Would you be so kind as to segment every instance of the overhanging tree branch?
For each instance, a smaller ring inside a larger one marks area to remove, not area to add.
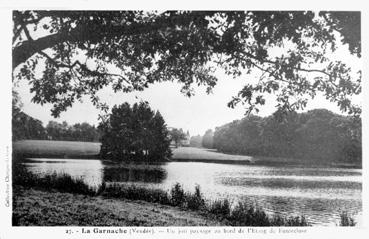
[[[109,73],[105,72],[100,72],[96,70],[92,70],[88,68],[86,64],[82,64],[79,60],[76,60],[73,64],[69,65],[68,64],[60,63],[56,61],[51,57],[47,54],[42,51],[39,51],[38,53],[47,58],[49,61],[50,62],[57,67],[63,68],[67,68],[71,70],[72,70],[77,66],[78,66],[85,72],[93,76],[105,77],[106,76],[117,77],[129,84],[131,83],[123,76],[118,74]]]
[[[359,83],[353,81],[356,76],[349,75],[352,70],[340,61],[331,62],[327,67],[329,60],[316,46],[322,47],[323,53],[339,39],[331,33],[337,23],[339,28],[348,26],[359,19],[356,15],[348,22],[343,14],[331,15],[334,21],[318,23],[312,12],[252,12],[248,15],[244,12],[170,12],[160,13],[126,12],[97,12],[29,11],[16,13],[12,16],[15,23],[13,31],[17,39],[13,42],[13,69],[26,62],[19,70],[16,77],[21,78],[34,79],[35,64],[39,61],[31,57],[37,53],[46,58],[46,67],[41,78],[33,80],[33,88],[39,96],[41,102],[49,102],[51,98],[61,105],[56,114],[64,110],[71,105],[71,99],[65,100],[54,96],[66,91],[70,92],[71,98],[75,92],[78,95],[92,93],[112,83],[114,91],[121,90],[125,92],[145,89],[150,83],[178,79],[185,85],[184,89],[188,91],[195,82],[213,87],[217,79],[208,72],[200,72],[198,67],[214,62],[223,67],[227,75],[240,76],[245,69],[249,74],[253,69],[268,73],[270,79],[264,82],[263,89],[254,89],[262,94],[278,87],[286,87],[297,95],[301,92],[313,95],[317,91],[326,92],[337,103],[342,95],[346,97],[353,95]],[[283,53],[276,56],[270,54],[268,49],[281,46],[286,41],[291,42],[296,48],[292,47],[287,50],[287,56]],[[361,40],[347,33],[348,28],[340,33],[349,35],[348,42],[355,48]],[[44,16],[50,21],[42,25],[32,21]],[[38,28],[48,31],[49,35],[36,38]],[[93,61],[80,62],[73,59],[80,59],[80,52]],[[124,74],[114,74],[110,66],[122,70]],[[59,80],[58,89],[52,83]],[[308,76],[314,77],[315,82],[308,80]],[[74,86],[69,83],[77,78]],[[222,56],[228,58],[223,61]]]
[[[63,31],[40,38],[33,41],[25,41],[13,49],[13,69],[17,67],[19,64],[23,63],[34,54],[38,52],[52,47],[59,43],[65,42],[80,43],[88,41],[91,44],[95,44],[104,39],[113,39],[114,37],[131,36],[164,30],[171,28],[177,24],[182,25],[188,24],[193,20],[190,16],[186,18],[178,16],[170,19],[165,18],[165,17],[151,22],[137,23],[133,23],[129,25],[115,25],[111,24],[106,26],[104,30],[99,29],[98,31],[95,29],[93,23],[89,26],[81,27],[76,27],[69,31]]]

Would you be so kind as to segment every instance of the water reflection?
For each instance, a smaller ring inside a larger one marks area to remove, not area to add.
[[[109,182],[136,182],[157,183],[161,183],[166,177],[166,171],[162,167],[154,165],[137,165],[131,164],[129,165],[111,166],[106,166],[103,171],[104,181]]]
[[[340,212],[346,211],[360,221],[362,206],[361,195],[362,187],[361,169],[321,168],[285,167],[246,165],[239,165],[208,163],[182,162],[173,162],[160,165],[120,165],[104,164],[98,160],[45,159],[33,159],[25,163],[30,170],[35,173],[67,173],[74,177],[82,177],[89,185],[96,185],[103,181],[110,182],[118,182],[124,184],[135,184],[142,187],[157,188],[169,191],[176,182],[181,183],[186,191],[193,191],[196,184],[200,185],[204,197],[211,200],[222,198],[228,198],[234,203],[240,200],[245,200],[250,203],[262,207],[266,212],[287,215],[305,215],[310,223],[322,225],[337,225]]]
[[[354,200],[334,199],[289,197],[267,196],[245,196],[241,198],[250,204],[256,204],[262,207],[266,211],[271,214],[276,213],[286,216],[299,216],[304,215],[308,221],[314,225],[329,226],[338,225],[340,217],[339,213],[345,211],[353,215],[360,226],[362,204],[360,200]]]
[[[32,173],[40,175],[53,174],[54,172],[58,174],[68,174],[75,178],[82,178],[86,184],[93,186],[100,185],[103,181],[103,163],[99,160],[67,159],[54,159],[36,158],[31,159],[27,159],[25,163],[26,166]]]
[[[269,178],[263,177],[252,177],[245,178],[235,177],[236,178],[225,177],[221,177],[218,179],[220,184],[236,186],[237,185],[247,185],[251,187],[257,187],[280,188],[304,188],[308,189],[313,188],[315,189],[320,188],[344,188],[361,189],[361,182],[353,181],[349,177],[346,182],[344,178],[340,177],[340,179],[335,178],[329,179],[325,177],[324,178],[316,177],[307,178],[303,177],[298,179],[281,177],[273,177]]]

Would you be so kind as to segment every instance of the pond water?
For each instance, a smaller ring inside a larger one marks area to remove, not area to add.
[[[60,173],[67,173],[74,177],[82,177],[89,185],[97,185],[104,181],[108,183],[115,182],[168,190],[178,181],[186,191],[194,191],[195,185],[199,185],[205,198],[213,200],[223,198],[229,198],[234,204],[239,200],[245,200],[250,203],[262,207],[267,213],[278,213],[283,215],[294,216],[304,215],[311,224],[325,226],[339,224],[339,212],[345,211],[352,215],[360,225],[362,206],[361,196],[362,192],[362,169],[324,168],[288,167],[224,164],[192,162],[172,162],[159,165],[117,167],[105,164],[99,160],[51,159],[29,159],[24,163],[31,172],[39,174]]]

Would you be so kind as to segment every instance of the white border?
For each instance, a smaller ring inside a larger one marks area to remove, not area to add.
[[[367,73],[369,64],[367,56],[368,50],[368,36],[369,10],[364,1],[357,1],[353,0],[341,2],[331,0],[327,1],[318,0],[300,1],[267,1],[263,0],[253,1],[241,1],[225,0],[216,2],[208,0],[204,1],[198,0],[174,1],[145,1],[141,0],[129,1],[68,0],[63,1],[37,0],[1,0],[0,5],[0,27],[1,31],[0,44],[0,70],[1,80],[0,93],[1,119],[0,130],[1,134],[0,141],[0,193],[1,197],[0,204],[0,239],[37,237],[38,238],[78,238],[100,238],[107,235],[83,235],[78,233],[70,235],[65,234],[65,229],[81,230],[77,227],[11,227],[11,207],[5,207],[5,193],[6,161],[6,151],[11,152],[11,140],[10,136],[11,128],[11,76],[12,72],[11,61],[11,41],[12,29],[11,10],[16,9],[44,9],[97,10],[108,10],[121,9],[130,10],[134,9],[151,10],[155,9],[160,10],[184,9],[189,10],[303,10],[331,10],[362,11],[362,37],[363,73],[363,167],[363,225],[359,228],[320,227],[308,228],[308,233],[302,234],[242,234],[200,235],[196,236],[190,235],[175,235],[169,234],[152,236],[138,235],[117,235],[111,237],[120,238],[235,238],[350,238],[363,238],[369,236],[368,202],[369,202],[367,186],[368,174],[367,169],[369,165],[367,161],[368,153],[368,124],[369,120],[367,99],[369,100]],[[217,229],[212,226],[208,229]],[[220,230],[224,227],[216,227]],[[170,227],[175,230],[179,228]]]

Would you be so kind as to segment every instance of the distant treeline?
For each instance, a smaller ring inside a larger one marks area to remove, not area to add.
[[[213,146],[213,134],[214,134],[212,130],[210,129],[208,129],[203,136],[199,135],[195,136],[192,136],[190,139],[190,146],[193,147],[199,147],[199,148],[203,147],[208,148],[212,148]]]
[[[98,142],[100,138],[100,133],[98,128],[85,122],[83,123],[77,123],[73,125],[69,125],[64,121],[60,123],[53,121],[49,121],[46,127],[46,131],[49,139],[54,140],[80,141],[93,142]]]
[[[30,116],[19,110],[13,110],[12,125],[12,137],[13,141],[18,140],[30,139],[45,140],[59,140],[78,141],[95,142],[99,141],[100,135],[98,129],[94,126],[87,123],[79,123],[72,125],[68,125],[67,122],[60,123],[53,121],[49,121],[46,127],[43,127],[42,122]]]
[[[274,115],[264,118],[252,115],[216,128],[213,138],[213,143],[212,147],[222,152],[239,154],[280,157],[287,157],[328,160],[338,162],[361,162],[362,141],[361,138],[361,120],[339,115],[324,109],[317,109],[304,113],[293,113],[280,117],[277,111]]]
[[[202,146],[202,136],[200,135],[196,135],[198,136],[191,136],[190,141],[190,146],[193,147],[197,147],[201,148]]]
[[[14,142],[14,140],[31,139],[47,139],[47,134],[44,127],[43,126],[41,121],[33,118],[18,109],[15,113],[13,108],[12,125],[12,138]]]

